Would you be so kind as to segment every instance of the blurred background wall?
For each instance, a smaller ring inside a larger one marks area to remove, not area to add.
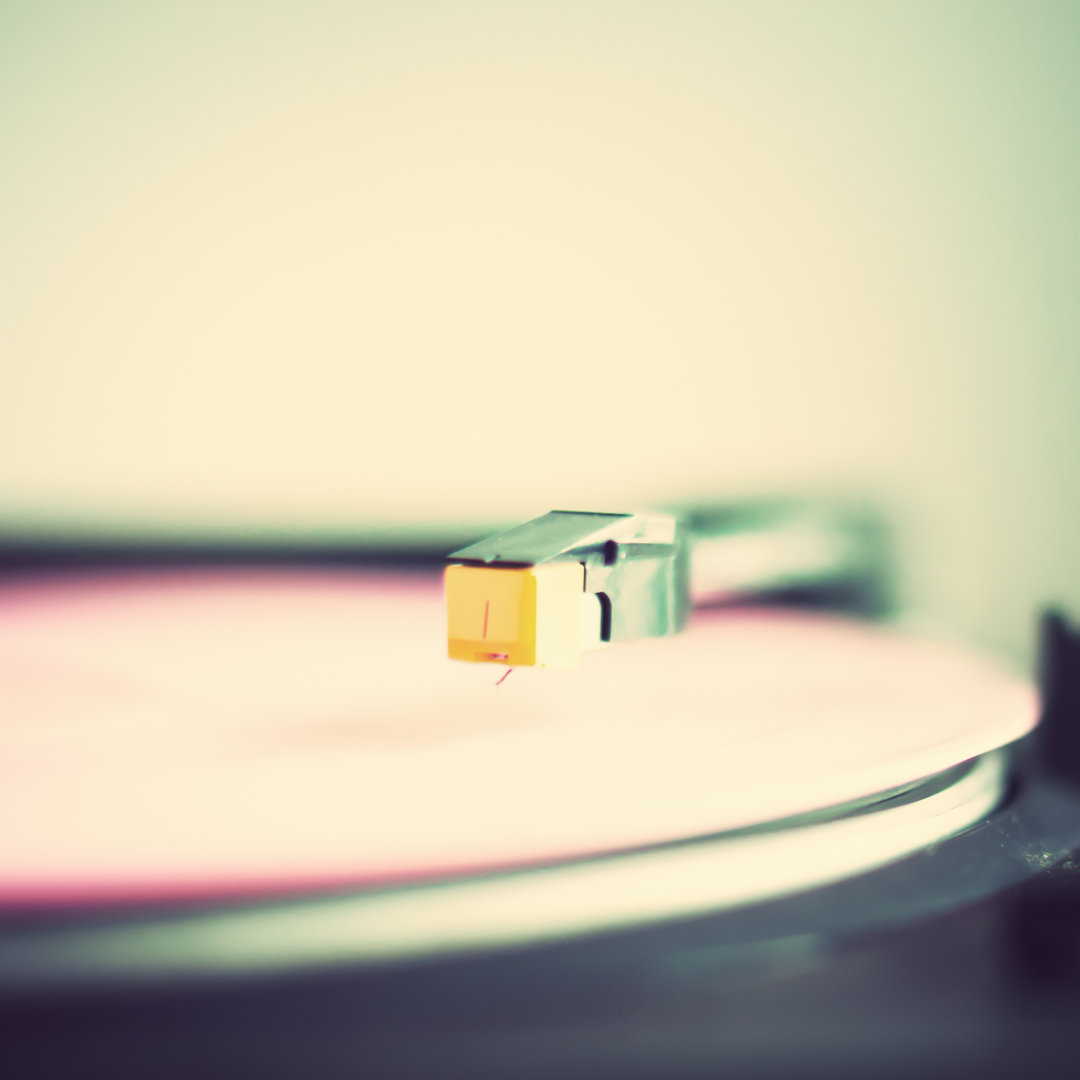
[[[773,491],[854,491],[876,497],[897,521],[905,596],[916,611],[1024,663],[1036,607],[1051,599],[1080,612],[1078,469],[1080,462],[1080,5],[1072,2],[336,3],[0,0],[0,524],[10,532],[314,533],[524,518],[557,506],[620,510],[647,501]]]

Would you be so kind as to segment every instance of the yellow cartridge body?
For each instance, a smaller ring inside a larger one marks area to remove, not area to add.
[[[581,613],[585,570],[580,562],[566,561],[535,566],[512,568],[453,564],[445,568],[445,591],[447,603],[448,655],[452,659],[508,665],[528,665],[569,668],[577,666],[580,660]]]

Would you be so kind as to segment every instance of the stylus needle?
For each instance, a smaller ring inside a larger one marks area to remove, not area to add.
[[[508,667],[504,674],[499,678],[495,684],[496,687],[499,687],[504,681],[512,672],[514,670],[513,667]]]

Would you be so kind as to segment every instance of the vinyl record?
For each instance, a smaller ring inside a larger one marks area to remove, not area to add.
[[[684,634],[609,647],[586,656],[577,670],[516,669],[497,686],[502,669],[449,662],[445,657],[445,615],[438,577],[371,572],[199,572],[85,577],[5,586],[0,594],[0,816],[0,903],[12,907],[291,893],[330,886],[379,886],[565,860],[712,835],[845,804],[914,783],[1022,737],[1036,722],[1035,694],[1027,684],[957,649],[844,618],[761,609],[699,611]]]

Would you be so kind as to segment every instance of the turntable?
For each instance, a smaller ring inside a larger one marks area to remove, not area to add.
[[[872,520],[848,512],[783,502],[684,514],[694,564],[663,576],[613,577],[635,557],[682,559],[681,540],[618,520],[557,551],[576,592],[536,593],[527,617],[536,642],[522,653],[491,593],[467,594],[473,615],[450,621],[450,660],[440,550],[394,565],[383,552],[189,552],[143,551],[110,568],[116,554],[82,550],[9,569],[0,606],[4,831],[0,839],[0,1015],[27,1074],[68,1074],[90,1059],[114,1076],[206,1073],[205,1046],[224,1075],[685,1075],[731,1069],[785,1074],[813,1062],[828,1076],[915,1068],[934,1074],[966,1061],[991,1074],[1062,1038],[1077,967],[1075,852],[1080,845],[1080,804],[1067,785],[1077,772],[1075,638],[1062,620],[1047,620],[1044,691],[962,646],[877,619],[887,605],[887,556]],[[504,556],[460,550],[452,562],[503,593],[540,561]],[[473,618],[479,653],[457,632]],[[652,623],[639,617],[650,602],[669,614]]]

